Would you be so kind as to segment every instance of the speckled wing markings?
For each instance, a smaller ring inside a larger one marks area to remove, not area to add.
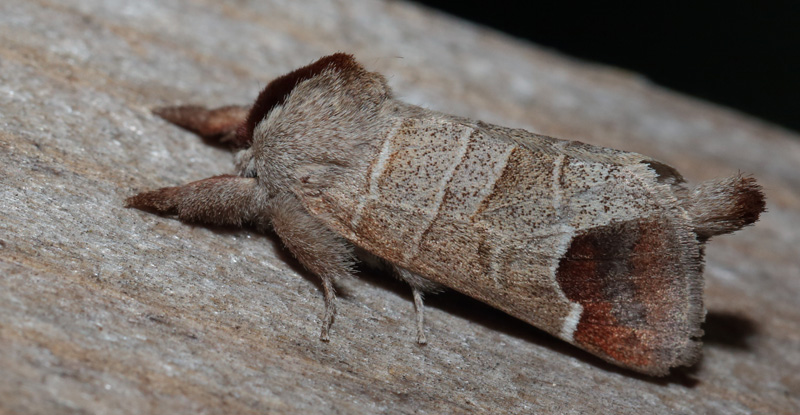
[[[368,171],[362,212],[357,221],[341,225],[362,242],[379,244],[384,247],[378,255],[397,263],[406,263],[413,259],[423,236],[440,209],[448,183],[453,179],[453,173],[458,161],[463,159],[474,129],[466,126],[457,131],[447,130],[452,126],[433,120],[417,120],[411,119],[403,121],[393,134],[388,136],[382,147],[381,155]],[[448,137],[444,139],[445,131],[449,132]]]
[[[684,350],[674,339],[689,339],[688,313],[689,271],[681,269],[680,246],[691,242],[663,227],[670,215],[663,208],[668,186],[656,184],[656,175],[641,161],[645,158],[632,153],[613,154],[618,164],[610,164],[603,149],[561,141],[534,143],[544,151],[532,151],[529,144],[482,128],[441,119],[406,119],[396,125],[382,143],[354,195],[352,189],[331,189],[307,205],[330,226],[357,245],[393,263],[497,307],[552,334],[624,366],[645,367],[671,350]],[[348,220],[336,218],[338,211],[358,211]],[[655,305],[652,309],[634,306],[636,302],[646,300]],[[670,356],[665,361],[674,362],[680,356]]]

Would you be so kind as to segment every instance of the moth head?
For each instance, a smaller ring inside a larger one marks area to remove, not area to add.
[[[256,126],[270,114],[275,108],[280,106],[289,99],[296,87],[306,81],[331,72],[350,75],[367,73],[361,65],[357,63],[352,55],[343,53],[337,53],[321,58],[313,63],[290,72],[271,81],[260,93],[252,107],[245,121],[239,128],[236,135],[235,144],[241,147],[249,147],[253,141],[253,137]]]

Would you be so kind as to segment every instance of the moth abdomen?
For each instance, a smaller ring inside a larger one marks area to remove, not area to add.
[[[707,239],[713,236],[734,232],[757,221],[760,215],[765,209],[765,199],[761,188],[752,177],[738,175],[725,178],[703,182],[693,189],[689,196],[687,209],[692,218],[695,231],[700,238]]]

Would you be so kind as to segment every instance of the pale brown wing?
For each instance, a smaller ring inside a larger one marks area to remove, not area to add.
[[[395,264],[492,305],[617,364],[652,374],[665,374],[671,366],[691,363],[698,357],[697,344],[691,337],[698,335],[702,311],[699,248],[669,185],[658,183],[658,175],[640,155],[550,139],[538,142],[535,136],[526,141],[500,134],[502,130],[432,118],[406,120],[388,136],[364,175],[344,184],[299,195],[308,209],[352,243]]]

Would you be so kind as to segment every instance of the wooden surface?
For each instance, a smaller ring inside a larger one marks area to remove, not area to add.
[[[738,114],[654,87],[636,75],[567,58],[406,3],[359,0],[293,2],[185,0],[162,1],[4,0],[0,5],[0,413],[45,414],[246,413],[654,413],[787,414],[800,412],[800,144],[797,135]],[[707,332],[702,364],[659,380],[612,367],[533,328],[460,295],[446,293],[428,300],[428,346],[416,345],[410,290],[384,274],[368,272],[340,284],[339,314],[328,345],[317,339],[323,303],[318,284],[285,253],[273,235],[193,226],[122,207],[125,198],[141,190],[176,184],[232,171],[232,156],[153,116],[148,109],[159,105],[249,103],[269,79],[335,51],[350,51],[369,68],[384,73],[400,98],[426,107],[560,137],[644,153],[676,166],[692,183],[741,171],[753,174],[766,188],[769,211],[756,226],[710,242],[706,272]]]

